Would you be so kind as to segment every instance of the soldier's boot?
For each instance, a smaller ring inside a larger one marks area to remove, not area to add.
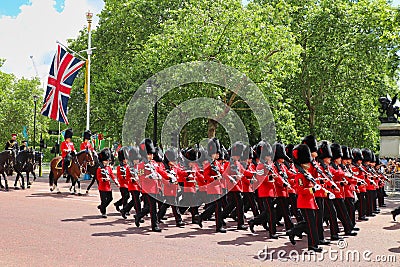
[[[3,184],[2,184],[0,180],[0,188],[4,188]]]
[[[8,182],[6,179],[5,184],[5,190],[8,191],[9,191]]]
[[[400,214],[400,207],[396,209],[392,211],[391,211],[393,218],[394,221],[396,221],[395,217]]]

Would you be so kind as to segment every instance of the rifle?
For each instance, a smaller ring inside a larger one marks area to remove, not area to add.
[[[300,171],[299,172],[305,176],[305,178],[313,184],[313,187],[315,191],[322,190],[328,195],[329,199],[335,199],[335,195],[331,192],[317,183],[315,179],[299,165],[297,164],[295,164],[296,168]]]

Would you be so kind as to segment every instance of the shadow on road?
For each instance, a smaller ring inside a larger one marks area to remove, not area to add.
[[[25,197],[32,198],[45,197],[61,199],[62,198],[70,198],[74,196],[80,196],[78,197],[87,196],[84,194],[80,194],[82,195],[77,194],[75,194],[68,192],[63,192],[58,194],[53,192],[49,192],[47,193],[33,193],[30,195],[29,195]]]
[[[383,227],[383,229],[388,230],[399,230],[400,228],[400,223],[396,222],[394,222],[394,224],[390,226]]]
[[[149,235],[151,234],[151,230],[150,229],[134,227],[130,227],[123,231],[110,232],[100,233],[93,233],[92,236],[101,237],[126,237],[129,235],[133,235],[137,234],[144,235]]]
[[[400,247],[396,247],[398,248],[390,248],[389,251],[393,253],[399,253],[400,255]]]

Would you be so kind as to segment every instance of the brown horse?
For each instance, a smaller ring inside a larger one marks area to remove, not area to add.
[[[73,184],[78,183],[78,192],[80,195],[80,184],[79,180],[81,172],[86,169],[88,163],[90,165],[94,164],[92,152],[87,150],[82,150],[72,157],[71,164],[68,169],[68,174],[71,179]],[[61,193],[56,183],[63,173],[63,168],[56,165],[63,159],[59,156],[52,159],[50,165],[51,170],[49,176],[50,191],[56,190],[57,193]]]

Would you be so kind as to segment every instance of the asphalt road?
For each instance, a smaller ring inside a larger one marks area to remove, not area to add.
[[[260,227],[256,228],[256,233],[236,230],[236,223],[229,219],[227,221],[228,232],[224,234],[214,232],[214,222],[205,222],[202,230],[196,225],[187,224],[184,228],[177,228],[169,211],[167,221],[161,225],[162,233],[150,232],[150,219],[145,217],[145,223],[139,228],[135,226],[132,217],[124,220],[111,204],[108,208],[108,219],[101,218],[97,208],[100,199],[95,185],[88,195],[79,196],[70,194],[64,178],[60,184],[62,194],[50,193],[47,176],[37,180],[30,189],[20,190],[0,191],[0,266],[177,266],[292,266],[295,262],[299,266],[400,266],[400,222],[393,222],[390,212],[391,208],[400,205],[400,195],[393,194],[386,200],[388,207],[382,209],[380,214],[366,222],[360,222],[356,225],[361,229],[356,237],[345,237],[344,241],[337,241],[323,247],[325,251],[317,257],[303,255],[307,250],[307,238],[298,241],[295,246],[291,245],[282,228],[278,227],[279,240],[268,240],[268,234]],[[119,197],[119,192],[114,188],[114,201]],[[184,221],[190,224],[190,215],[184,215]],[[82,188],[86,189],[88,181],[83,181]]]

